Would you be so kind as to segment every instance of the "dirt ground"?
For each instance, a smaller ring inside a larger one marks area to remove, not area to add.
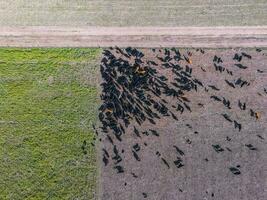
[[[0,46],[3,47],[102,47],[104,48],[113,46],[117,46],[123,48],[129,47],[148,48],[162,48],[166,47],[193,48],[244,48],[267,47],[267,26],[231,26],[209,27],[158,27],[154,26],[146,27],[98,27],[54,26],[39,26],[17,27],[9,26],[0,28]]]
[[[190,60],[169,61],[180,65],[184,70],[186,65],[192,69],[191,79],[198,79],[197,90],[191,90],[182,95],[191,101],[187,103],[191,110],[185,108],[182,114],[176,110],[177,102],[176,98],[164,95],[159,97],[152,96],[157,103],[164,101],[169,113],[173,113],[179,120],[175,120],[172,116],[160,116],[160,119],[155,119],[155,125],[146,121],[140,125],[132,120],[122,136],[122,141],[116,140],[114,136],[110,134],[123,160],[115,165],[115,161],[110,159],[106,167],[102,163],[101,182],[101,200],[138,200],[142,199],[161,200],[197,200],[201,199],[236,200],[240,199],[247,200],[263,200],[267,198],[267,172],[266,168],[267,160],[266,138],[267,106],[267,50],[245,49],[221,49],[211,50],[181,49],[180,53]],[[154,52],[150,49],[142,49],[144,65],[149,59],[156,62],[160,65],[151,67],[157,70],[159,76],[164,76],[168,78],[166,82],[169,86],[177,78],[170,68],[163,67],[157,56],[163,57],[164,49],[158,49]],[[112,158],[114,147],[106,137],[105,133],[101,133],[100,153],[102,148],[106,149]],[[136,160],[133,155],[133,147],[137,143],[141,149],[136,151],[141,161]],[[118,165],[123,166],[124,173],[119,173],[113,168]],[[235,54],[241,56],[244,52],[241,62],[234,60]],[[140,138],[134,132],[134,127],[140,132]],[[153,135],[150,129],[158,132],[159,136]],[[215,55],[223,61],[216,62]],[[221,69],[215,69],[215,64],[222,67]],[[241,87],[239,78],[245,82]],[[229,121],[222,114],[227,114]],[[114,54],[118,56],[117,51],[113,50]],[[216,96],[222,101],[216,100]],[[243,103],[247,104],[245,109]],[[178,152],[174,146],[178,147]],[[225,103],[229,100],[229,104]]]

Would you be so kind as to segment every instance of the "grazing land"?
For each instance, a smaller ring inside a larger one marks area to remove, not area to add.
[[[104,50],[101,72],[103,80],[102,89],[102,105],[100,109],[99,117],[102,123],[102,151],[101,196],[103,200],[123,200],[127,199],[136,200],[144,199],[159,200],[184,200],[215,199],[225,200],[240,199],[248,200],[252,199],[265,200],[267,196],[266,189],[266,180],[267,176],[265,168],[267,161],[266,133],[267,109],[267,58],[266,49],[140,49],[128,48],[124,49],[115,48]]]
[[[13,1],[0,0],[0,25],[11,26],[102,26],[244,26],[267,25],[267,4],[266,0],[231,0],[227,1],[223,0],[191,0],[187,1],[167,0],[101,0],[49,0],[45,1],[41,0],[36,0],[32,1],[26,0],[11,0]]]
[[[95,198],[97,179],[96,151],[94,147],[90,144],[93,140],[92,124],[96,119],[98,100],[98,67],[99,49],[66,49],[62,48],[56,49],[29,49],[1,48],[0,53],[0,167],[0,199],[82,199],[86,200]]]

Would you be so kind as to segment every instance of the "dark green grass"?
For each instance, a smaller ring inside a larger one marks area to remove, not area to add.
[[[90,125],[95,121],[98,101],[97,86],[97,62],[101,49],[13,49],[0,49],[0,199],[93,199],[96,188],[96,179],[97,173],[95,149],[89,144],[93,139],[93,132]],[[81,147],[84,140],[88,141],[86,147],[87,154],[83,153]]]

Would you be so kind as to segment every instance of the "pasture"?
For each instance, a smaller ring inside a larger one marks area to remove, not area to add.
[[[130,0],[78,0],[74,1],[66,0],[51,0],[45,1],[37,0],[33,1],[23,0],[15,0],[11,1],[0,0],[0,25],[3,26],[108,26],[112,27],[121,26],[167,26],[171,27],[176,26],[249,26],[266,25],[267,21],[267,4],[266,0],[240,0],[236,1],[208,0],[191,0],[187,1],[163,0],[138,0],[134,1]]]
[[[98,171],[96,165],[96,154],[95,147],[90,144],[93,140],[92,124],[95,124],[98,100],[97,86],[98,82],[98,67],[99,49],[66,49],[62,48],[54,49],[29,49],[1,48],[0,53],[0,167],[0,199],[91,199],[95,196]]]

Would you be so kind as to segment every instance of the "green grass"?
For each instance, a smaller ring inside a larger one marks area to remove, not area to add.
[[[31,49],[1,48],[0,53],[0,177],[0,199],[10,199],[14,200],[27,199],[92,199],[95,194],[97,170],[95,149],[89,144],[93,139],[92,123],[96,120],[96,115],[98,100],[97,85],[98,69],[97,62],[101,49]],[[83,154],[81,147],[84,140],[88,141],[86,148],[87,154]]]

